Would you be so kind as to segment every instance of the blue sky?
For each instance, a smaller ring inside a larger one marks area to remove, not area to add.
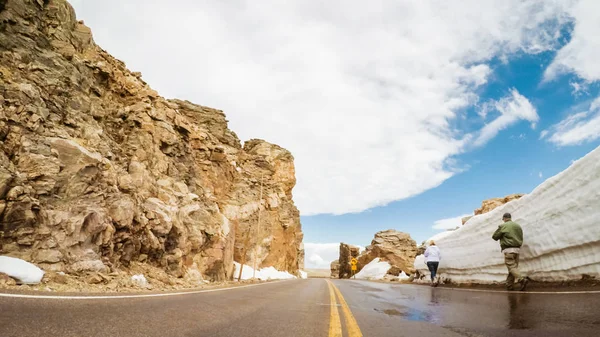
[[[599,96],[598,84],[591,84],[587,94],[574,95],[570,83],[578,79],[572,75],[563,76],[552,82],[542,83],[544,72],[547,66],[555,56],[555,51],[534,55],[523,55],[507,63],[496,61],[492,66],[494,72],[489,83],[482,91],[481,101],[497,99],[506,95],[509,88],[515,88],[530,100],[536,109],[540,118],[534,130],[528,122],[521,122],[501,132],[483,147],[455,157],[459,165],[466,170],[446,180],[441,185],[409,198],[355,214],[302,216],[303,229],[306,242],[315,243],[343,242],[364,246],[368,245],[376,232],[390,228],[409,233],[419,243],[442,230],[432,228],[435,221],[471,213],[486,199],[517,193],[528,193],[545,180],[567,168],[572,161],[580,158],[600,145],[600,139],[586,143],[560,147],[541,138],[539,134],[577,111],[587,109],[592,99]]]

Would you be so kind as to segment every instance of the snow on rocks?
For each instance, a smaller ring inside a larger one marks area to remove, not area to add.
[[[503,213],[508,212],[512,214],[513,220],[522,226],[524,233],[524,244],[521,250],[520,269],[535,281],[556,281],[577,280],[587,275],[600,278],[600,174],[600,146],[581,159],[573,163],[569,168],[544,182],[531,193],[484,214],[475,216],[459,229],[436,236],[436,245],[440,248],[443,258],[440,264],[438,273],[442,279],[448,279],[455,283],[490,283],[503,282],[507,274],[499,244],[490,237],[501,223]],[[415,267],[425,281],[428,274],[423,255],[419,255],[415,260]]]
[[[409,280],[410,278],[403,270],[398,277],[399,280],[402,281]]]
[[[279,271],[273,267],[269,267],[261,269],[256,271],[255,276],[254,273],[254,269],[248,265],[244,265],[241,279],[244,280],[252,279],[254,276],[260,280],[288,279],[296,279],[297,277],[287,272]],[[233,276],[236,281],[239,275],[240,269],[240,264],[234,261],[235,270]]]
[[[307,272],[303,271],[304,270],[299,270],[300,278],[303,279],[307,279],[308,275],[307,277]]]
[[[0,256],[0,273],[3,273],[15,279],[19,282],[25,284],[35,284],[39,283],[44,275],[44,271],[39,268],[33,264],[23,260],[16,258],[5,256]]]
[[[138,286],[143,288],[148,286],[148,282],[144,275],[142,274],[136,274],[131,277],[131,281]]]
[[[375,258],[361,269],[360,272],[355,275],[355,279],[379,280],[384,279],[388,271],[391,267],[390,263],[384,261],[380,261],[380,258]]]

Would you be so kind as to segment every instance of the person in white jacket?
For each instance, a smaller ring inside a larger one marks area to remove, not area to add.
[[[437,271],[441,257],[441,253],[439,247],[436,246],[434,241],[430,241],[430,245],[426,250],[424,254],[425,260],[428,268],[431,274],[431,278],[432,286],[436,286],[440,282],[438,277],[438,282],[434,283],[434,281],[436,278]]]

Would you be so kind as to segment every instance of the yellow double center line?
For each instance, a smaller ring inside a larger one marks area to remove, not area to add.
[[[337,307],[338,307],[336,300],[336,293],[341,305],[346,327],[347,328],[349,337],[361,337],[363,336],[359,327],[352,313],[340,291],[331,281],[327,280],[330,294],[331,308],[330,316],[329,337],[342,337],[342,327]]]

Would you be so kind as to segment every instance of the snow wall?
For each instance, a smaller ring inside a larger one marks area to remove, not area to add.
[[[434,236],[436,244],[440,248],[442,257],[438,272],[443,280],[448,280],[454,283],[493,283],[506,281],[507,272],[499,243],[491,238],[493,233],[502,222],[503,213],[508,212],[512,214],[513,220],[522,226],[524,233],[524,241],[520,258],[520,269],[536,281],[556,281],[579,280],[584,274],[600,278],[600,146],[563,171],[542,183],[531,193],[482,215],[475,216],[459,229]],[[414,262],[420,276],[415,282],[426,282],[429,278],[423,255],[419,255]]]

